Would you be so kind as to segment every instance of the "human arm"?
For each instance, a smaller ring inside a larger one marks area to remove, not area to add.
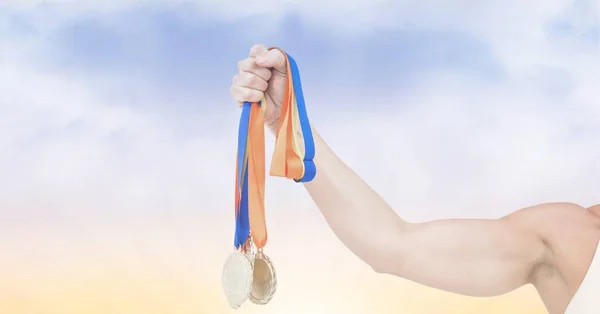
[[[336,236],[356,255],[378,272],[393,274],[423,284],[452,292],[476,296],[490,296],[504,293],[534,281],[536,271],[547,262],[547,249],[545,243],[533,227],[518,212],[503,218],[487,220],[479,219],[466,220],[460,219],[439,220],[422,223],[410,223],[401,219],[396,212],[329,148],[318,132],[314,130],[317,173],[315,178],[305,186]],[[251,49],[249,57],[241,61],[238,65],[240,71],[234,78],[231,90],[233,98],[240,103],[247,101],[258,101],[265,98],[267,102],[266,111],[267,123],[271,128],[275,127],[285,88],[285,57],[277,50],[268,51],[261,45],[256,45]]]
[[[503,294],[533,281],[535,267],[545,262],[546,250],[544,243],[535,231],[527,227],[518,213],[499,219],[455,219],[439,220],[422,223],[409,223],[400,218],[392,208],[334,153],[315,130],[314,134],[316,149],[317,176],[305,186],[334,233],[352,252],[378,272],[391,274],[432,287],[456,293],[474,296],[489,296]]]

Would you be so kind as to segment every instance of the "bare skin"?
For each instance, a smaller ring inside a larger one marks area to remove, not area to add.
[[[313,126],[316,148],[317,177],[305,186],[331,228],[344,245],[377,272],[391,274],[435,288],[470,296],[498,296],[528,284],[534,285],[550,314],[563,314],[582,282],[595,254],[600,236],[600,204],[587,208],[571,203],[550,203],[524,208],[498,219],[454,219],[438,220],[422,223],[411,223],[404,220],[373,190],[331,150]],[[237,102],[267,100],[266,124],[273,131],[277,121],[284,91],[286,65],[282,53],[277,50],[268,51],[263,45],[255,45],[247,58],[238,63],[239,72],[234,78],[230,92]]]

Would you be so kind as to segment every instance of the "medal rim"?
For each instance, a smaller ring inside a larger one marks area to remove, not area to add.
[[[237,309],[248,299],[250,295],[252,290],[253,280],[253,271],[254,273],[253,261],[250,260],[246,254],[238,249],[237,249],[229,255],[226,259],[222,274],[222,284],[223,292],[231,308]],[[225,288],[225,284],[227,276],[229,272],[227,271],[232,264],[229,263],[237,256],[243,256],[242,263],[246,274],[244,291],[242,292],[245,296],[244,300],[240,304],[232,303]]]
[[[270,286],[270,290],[264,298],[259,298],[255,297],[252,293],[252,288],[250,292],[249,299],[252,303],[260,305],[264,305],[270,302],[276,292],[277,282],[276,270],[275,269],[271,259],[265,254],[260,250],[254,255],[253,268],[254,272],[254,263],[259,259],[265,262],[271,274]]]

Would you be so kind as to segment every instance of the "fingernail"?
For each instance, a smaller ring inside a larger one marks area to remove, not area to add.
[[[263,56],[257,56],[256,58],[256,62],[260,64],[264,63],[266,60],[267,59]]]

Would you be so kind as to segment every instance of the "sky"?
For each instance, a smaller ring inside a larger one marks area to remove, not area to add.
[[[239,60],[245,58],[252,44],[282,47],[299,62],[310,119],[337,154],[386,199],[404,219],[415,222],[458,217],[497,218],[529,205],[562,200],[588,206],[600,203],[600,32],[596,0],[498,1],[396,1],[374,0],[344,1],[265,1],[5,0],[0,3],[0,247],[0,305],[13,313],[230,313],[220,287],[221,264],[230,251],[233,232],[233,187],[237,124],[240,112],[228,91]],[[270,241],[267,248],[278,269],[280,287],[271,304],[262,308],[246,303],[239,313],[438,313],[546,313],[531,286],[494,298],[476,299],[441,292],[397,278],[375,274],[337,241],[302,186],[277,178],[268,178],[266,197]],[[272,152],[272,141],[267,137],[267,149]]]

